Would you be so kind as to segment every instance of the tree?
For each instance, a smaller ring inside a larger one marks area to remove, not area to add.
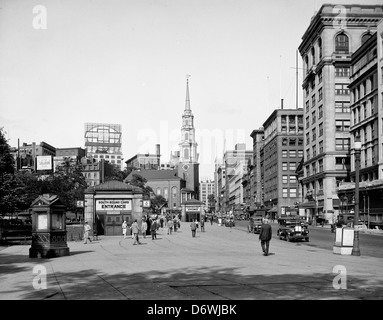
[[[149,199],[151,198],[151,194],[153,194],[153,190],[150,186],[146,186],[147,180],[143,177],[137,173],[133,173],[132,175],[132,179],[128,182],[130,185],[140,187],[143,191],[144,197],[145,199]]]
[[[167,206],[168,202],[162,195],[155,195],[151,200],[151,208],[156,212],[160,212],[161,209],[165,206]]]
[[[212,210],[212,208],[215,208],[215,202],[216,202],[214,194],[209,194],[208,196],[208,200],[209,212],[213,211]]]
[[[15,161],[13,156],[12,156],[10,147],[7,141],[3,132],[3,128],[0,128],[0,175],[6,173],[13,174],[15,171]]]

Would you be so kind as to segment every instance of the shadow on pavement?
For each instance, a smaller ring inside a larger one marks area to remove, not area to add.
[[[347,277],[347,288],[333,288],[334,274],[311,274],[307,275],[287,274],[263,275],[242,275],[236,272],[236,268],[189,268],[191,269],[173,270],[166,272],[153,271],[147,272],[110,274],[91,269],[76,272],[58,273],[48,275],[49,283],[53,284],[46,293],[34,290],[29,284],[15,289],[24,292],[22,299],[72,299],[101,300],[107,299],[116,300],[122,299],[133,300],[293,300],[318,300],[383,299],[383,279],[371,281],[362,277]]]

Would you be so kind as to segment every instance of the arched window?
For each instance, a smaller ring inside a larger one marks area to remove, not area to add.
[[[161,195],[161,188],[157,188],[156,191],[157,195]]]
[[[361,40],[362,46],[372,35],[370,33],[367,33],[363,35]]]
[[[307,55],[305,58],[305,64],[306,74],[309,70],[309,60]]]
[[[168,189],[166,186],[164,189],[164,197],[167,201],[168,199]]]
[[[172,197],[175,198],[177,197],[177,187],[172,187]]]
[[[349,51],[349,40],[348,36],[342,33],[337,35],[335,41],[335,51],[338,52],[343,52],[348,53]]]

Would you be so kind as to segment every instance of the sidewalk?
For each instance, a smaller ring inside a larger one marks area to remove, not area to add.
[[[101,236],[99,240],[86,244],[79,242],[68,242],[71,256],[48,259],[32,259],[28,258],[29,246],[11,246],[0,251],[0,299],[71,299],[96,300],[100,299],[157,300],[230,300],[341,299],[383,299],[383,259],[362,256],[358,257],[334,255],[331,250],[305,246],[298,243],[289,243],[273,238],[270,244],[270,255],[266,257],[262,255],[261,248],[257,235],[248,233],[238,229],[206,224],[204,233],[198,231],[196,237],[192,238],[189,224],[185,222],[177,232],[170,235],[160,229],[157,240],[139,238],[143,245],[134,245],[131,238]],[[34,289],[38,279],[44,276],[44,269],[47,275],[47,289]],[[334,288],[333,282],[339,286],[343,284],[340,289]],[[277,231],[273,228],[274,236]]]

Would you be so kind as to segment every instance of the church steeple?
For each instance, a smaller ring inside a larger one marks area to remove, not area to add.
[[[185,111],[191,111],[190,105],[189,88],[189,80],[188,82],[190,75],[187,75],[186,78],[187,78],[186,91],[186,96],[185,107]]]
[[[184,163],[188,162],[197,163],[198,161],[197,148],[197,144],[195,138],[194,117],[191,110],[190,104],[189,85],[189,81],[190,75],[187,75],[186,92],[185,110],[182,116],[181,139],[179,144],[180,148],[180,162]]]

